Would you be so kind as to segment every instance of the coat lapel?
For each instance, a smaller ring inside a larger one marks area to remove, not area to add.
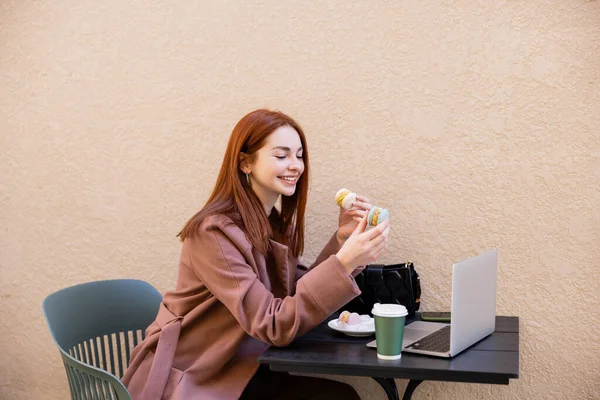
[[[270,240],[274,264],[271,266],[267,266],[267,268],[274,268],[274,270],[277,282],[273,282],[273,285],[278,284],[284,291],[286,296],[292,294],[296,269],[296,265],[291,255],[287,246],[272,240]]]

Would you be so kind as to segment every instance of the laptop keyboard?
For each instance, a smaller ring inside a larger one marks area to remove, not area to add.
[[[411,344],[406,347],[411,349],[445,353],[449,352],[450,348],[450,324],[434,332]]]

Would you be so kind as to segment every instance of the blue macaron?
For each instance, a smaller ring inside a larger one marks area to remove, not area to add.
[[[373,206],[369,212],[368,215],[368,225],[371,226],[376,226],[389,218],[389,213],[387,209],[375,206]]]

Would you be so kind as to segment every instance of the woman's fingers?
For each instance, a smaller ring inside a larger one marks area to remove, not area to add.
[[[366,215],[362,217],[359,222],[353,233],[354,234],[360,234],[364,232],[367,225],[367,215]]]
[[[364,234],[366,240],[367,238],[366,246],[373,259],[373,263],[379,256],[387,247],[388,240],[388,236],[390,229],[389,224],[389,220],[382,223]],[[367,239],[368,236],[371,239]]]
[[[371,240],[380,235],[389,227],[389,220],[390,219],[386,220],[382,223],[377,225],[377,226],[365,233],[365,239],[367,240]]]
[[[371,240],[371,243],[376,247],[380,246],[383,242],[384,245],[387,240],[387,237],[384,235],[382,234],[378,236]]]
[[[370,200],[366,197],[361,195],[357,195],[357,198],[355,202],[353,202],[353,208],[361,209],[369,211],[373,206]]]
[[[370,202],[357,200],[358,201],[353,202],[352,205],[353,209],[355,209],[370,210],[373,206]]]
[[[367,211],[363,210],[355,209],[354,210],[350,210],[349,209],[348,214],[356,217],[357,216],[361,218],[366,214],[367,214]]]
[[[370,203],[370,200],[366,197],[362,195],[357,195],[357,199],[358,201],[366,203]]]
[[[384,240],[383,240],[375,246],[375,252],[376,258],[386,250],[387,248],[388,242],[386,237]]]

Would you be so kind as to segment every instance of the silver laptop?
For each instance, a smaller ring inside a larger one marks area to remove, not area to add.
[[[451,317],[450,324],[431,322],[417,321],[405,326],[402,351],[440,357],[453,357],[495,331],[496,302],[497,250],[495,249],[453,265]],[[376,340],[368,343],[368,347],[376,347]]]

